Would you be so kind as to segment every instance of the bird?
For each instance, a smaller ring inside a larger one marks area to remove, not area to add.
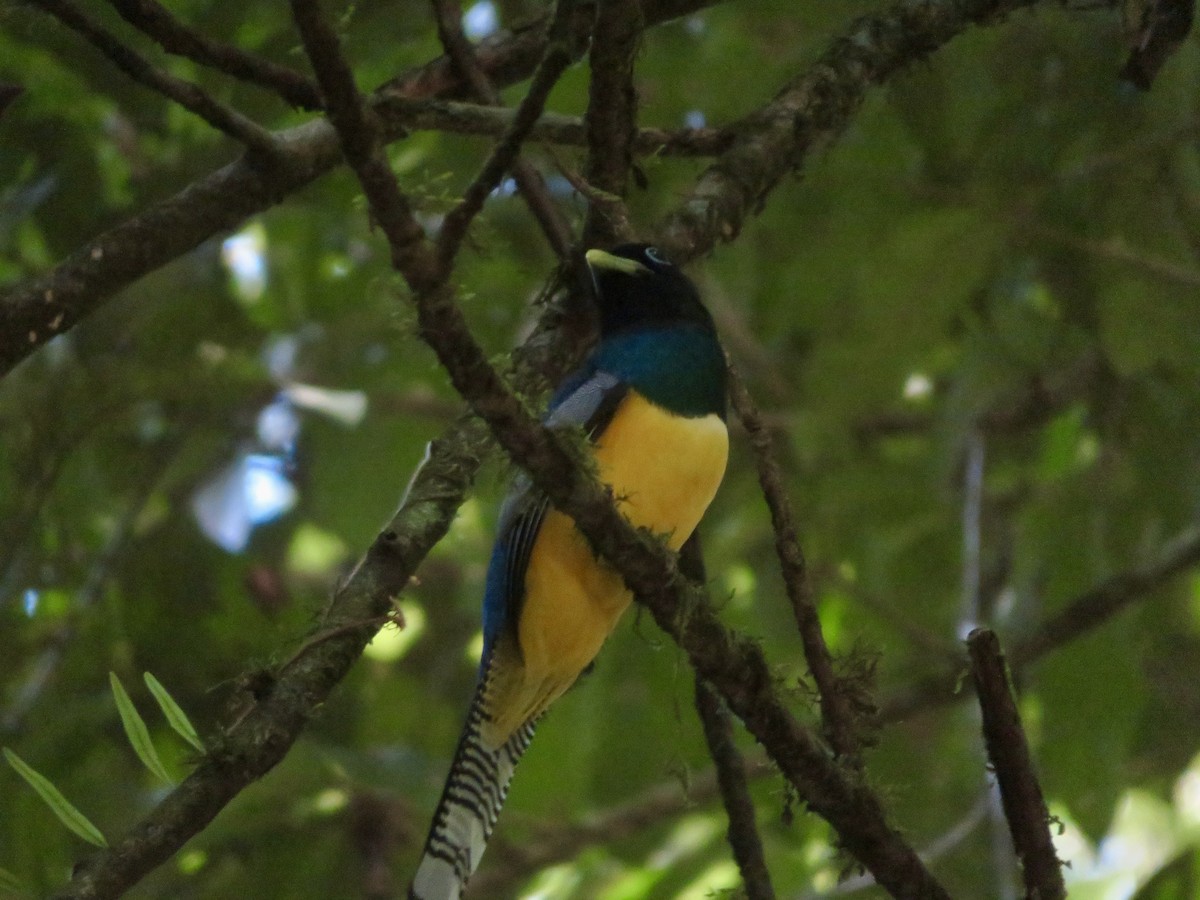
[[[483,606],[483,649],[476,689],[408,896],[412,900],[457,900],[481,858],[504,801],[517,763],[531,743],[537,721],[591,664],[633,598],[619,572],[597,556],[570,518],[554,508],[525,474],[516,476],[498,517],[497,536],[486,577]],[[555,390],[542,422],[553,429],[583,428],[599,480],[610,488],[619,510],[634,525],[664,536],[668,547],[677,551],[694,531],[716,493],[725,471],[728,455],[725,358],[713,320],[693,282],[653,245],[633,243],[585,253],[599,319],[599,340],[580,367]]]

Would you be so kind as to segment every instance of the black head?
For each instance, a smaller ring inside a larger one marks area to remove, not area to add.
[[[701,302],[697,289],[688,277],[651,245],[630,243],[618,246],[610,251],[591,250],[585,255],[595,283],[600,320],[601,335],[606,336],[622,331],[650,326],[691,323],[699,325],[712,334],[715,330],[711,316]]]

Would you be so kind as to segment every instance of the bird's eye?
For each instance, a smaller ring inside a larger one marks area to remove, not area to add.
[[[666,258],[662,256],[659,250],[655,247],[647,247],[644,251],[644,255],[647,260],[655,264],[669,267],[670,263]]]

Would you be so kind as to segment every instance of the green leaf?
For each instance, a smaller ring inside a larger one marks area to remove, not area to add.
[[[1093,462],[1098,454],[1097,439],[1087,428],[1087,410],[1082,404],[1075,404],[1049,422],[1042,432],[1041,449],[1037,466],[1039,476],[1047,481],[1060,480],[1085,468]]]
[[[3,753],[10,766],[32,787],[66,827],[85,841],[99,847],[107,848],[108,844],[102,833],[72,804],[64,796],[47,778],[36,771],[14,752],[5,746]]]
[[[168,784],[173,783],[155,749],[147,727],[115,673],[110,672],[110,684],[125,732],[138,756],[146,767],[155,775]]]
[[[148,670],[144,675],[145,683],[162,710],[168,722],[173,729],[199,752],[203,753],[207,750],[186,714],[171,696],[166,689]]]

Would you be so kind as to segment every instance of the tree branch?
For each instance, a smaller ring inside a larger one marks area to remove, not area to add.
[[[435,264],[424,231],[415,219],[407,198],[401,192],[382,150],[380,126],[372,110],[363,103],[350,68],[340,50],[338,36],[324,18],[316,0],[292,0],[291,9],[325,102],[326,115],[336,131],[346,161],[356,173],[371,204],[374,219],[386,235],[395,267],[406,273],[414,287],[431,284],[445,277]]]
[[[1157,559],[1147,565],[1111,577],[1072,601],[1059,612],[1044,621],[1031,637],[1019,642],[1010,654],[1015,667],[1022,668],[1049,652],[1106,623],[1110,619],[1181,573],[1200,564],[1200,527],[1194,526],[1183,531],[1163,546]]]
[[[1004,811],[1017,856],[1021,860],[1027,897],[1031,900],[1059,900],[1067,895],[1049,828],[1050,817],[1037,779],[1017,708],[1011,693],[1005,661],[996,635],[988,629],[980,628],[972,631],[967,640],[973,678],[982,713],[982,728],[988,755],[998,783]]]
[[[811,150],[817,138],[831,138],[846,121],[855,103],[824,132],[813,125],[829,92],[858,96],[908,61],[918,59],[972,23],[982,22],[1038,0],[973,0],[958,5],[929,0],[863,20],[833,45],[799,87],[785,89],[770,105],[735,126],[740,136],[704,174],[689,197],[659,225],[659,244],[682,263],[735,236],[746,213],[760,205],[767,192]],[[225,167],[85,244],[50,272],[11,288],[0,300],[0,377],[54,336],[67,331],[124,286],[274,204],[331,169],[341,159],[335,133],[321,120],[281,132],[276,138],[285,162],[261,172],[245,158]],[[547,15],[527,28],[486,41],[475,54],[479,65],[495,85],[502,86],[528,76],[542,55]],[[385,84],[373,97],[372,106],[379,109],[404,98],[461,95],[465,89],[445,57]],[[712,0],[646,0],[642,8],[647,27],[710,5]],[[908,42],[869,40],[872,31],[894,32],[900,25],[916,29]],[[572,46],[587,36],[590,22],[577,8],[572,26]],[[403,134],[403,122],[385,122],[387,140]],[[793,142],[792,120],[802,127]],[[838,65],[847,44],[852,50]],[[745,172],[745,185],[734,173]],[[765,159],[754,158],[760,146]]]
[[[588,104],[585,116],[588,144],[585,178],[591,190],[583,237],[584,246],[609,245],[631,236],[632,231],[624,201],[633,158],[632,143],[636,131],[637,99],[633,83],[634,62],[644,23],[638,0],[597,0],[596,20],[589,58],[591,73]]]
[[[1180,573],[1200,565],[1200,527],[1192,526],[1185,529],[1162,547],[1156,559],[1144,565],[1110,577],[1077,597],[1058,613],[1044,620],[1029,637],[1017,643],[1009,655],[1013,669],[1019,672],[1052,651],[1105,624],[1116,615],[1135,603],[1144,600]],[[961,698],[958,688],[963,669],[960,665],[931,674],[909,689],[892,697],[882,704],[880,718],[882,722],[901,721],[918,712],[955,702]]]
[[[470,85],[477,99],[488,105],[482,109],[502,106],[500,95],[475,60],[473,49],[462,30],[461,21],[461,8],[455,0],[431,0],[440,39],[448,57],[453,60],[461,75]],[[571,251],[572,235],[570,227],[556,206],[538,170],[526,160],[518,156],[512,161],[511,170],[519,192],[552,248],[560,260],[568,260]],[[515,114],[501,134],[511,134]]]
[[[342,158],[336,134],[327,121],[318,120],[280,132],[275,139],[284,157],[279,165],[260,168],[246,157],[216,171],[91,240],[49,272],[11,288],[0,299],[0,378],[51,338],[65,332],[102,305],[121,288],[275,204],[332,169]],[[503,86],[529,76],[544,51],[547,15],[525,29],[489,40],[478,56],[480,67],[496,85]],[[444,57],[387,83],[373,97],[372,106],[382,110],[397,99],[460,94],[464,86],[451,70],[451,63]],[[714,0],[645,0],[644,13],[648,23],[657,24],[710,4]],[[585,42],[591,25],[576,13],[572,42]],[[386,139],[395,140],[404,134],[403,121],[384,121]]]
[[[695,681],[695,705],[702,724],[709,752],[714,761],[722,799],[728,818],[727,838],[741,874],[746,895],[749,900],[772,900],[776,896],[765,860],[761,841],[756,824],[755,806],[749,794],[745,764],[734,742],[730,718],[717,693],[698,675]]]
[[[757,828],[755,807],[749,794],[746,765],[734,742],[730,718],[715,690],[697,674],[695,681],[695,706],[702,725],[709,752],[714,762],[721,795],[728,819],[727,838],[742,876],[744,887],[749,900],[773,900],[775,893],[766,864],[761,839]],[[680,553],[679,569],[698,589],[703,590],[707,580],[698,530],[685,543]]]
[[[514,113],[512,109],[463,102],[405,98],[388,94],[376,102],[375,107],[383,119],[411,130],[429,130],[498,138],[510,127]],[[641,127],[633,133],[632,148],[635,154],[668,157],[714,156],[729,148],[734,134],[722,128],[708,127],[671,130],[653,127]],[[550,111],[545,111],[529,133],[528,142],[583,147],[587,145],[586,125],[580,118]]]
[[[757,212],[782,177],[799,169],[810,152],[835,140],[857,111],[870,88],[880,84],[906,66],[920,61],[971,26],[998,21],[1017,9],[1037,4],[1038,0],[923,0],[899,4],[861,18],[830,45],[813,67],[786,85],[770,103],[730,127],[738,136],[729,149],[703,173],[690,196],[667,215],[656,229],[656,243],[674,259],[686,261],[710,251],[718,241],[727,242],[737,237],[748,213]]]
[[[278,151],[271,132],[240,113],[218,102],[197,85],[177,78],[151,65],[145,58],[122,43],[113,35],[85,14],[69,0],[27,0],[33,5],[48,13],[82,36],[130,78],[151,88],[197,115],[213,127],[267,158],[273,158]]]
[[[175,18],[169,10],[156,0],[108,0],[120,16],[159,44],[166,52],[186,58],[221,71],[238,79],[274,91],[293,107],[309,110],[321,109],[321,100],[317,87],[306,77],[291,69],[211,38]]]
[[[479,66],[494,85],[509,85],[527,78],[545,54],[544,37],[551,15],[547,13],[524,26],[486,39],[475,48],[474,56]],[[406,73],[382,85],[376,92],[377,96],[417,97],[440,96],[450,99],[463,99],[470,95],[470,85],[465,83],[450,57],[443,56],[412,72]],[[722,0],[642,0],[641,11],[647,25],[657,25],[717,4]],[[573,60],[577,60],[590,41],[595,15],[595,0],[581,0],[574,5],[569,25],[569,41]]]
[[[821,628],[803,551],[800,545],[770,432],[737,372],[730,365],[730,395],[733,406],[747,433],[754,455],[760,486],[770,512],[775,539],[775,548],[786,590],[801,637],[806,660],[819,694],[825,737],[837,755],[857,768],[861,768],[860,745],[861,721],[872,718],[877,711],[866,687],[838,677]]]
[[[245,787],[268,772],[284,757],[310,717],[355,662],[377,629],[368,623],[389,611],[392,598],[400,593],[429,549],[444,535],[475,474],[487,442],[476,422],[463,420],[431,444],[427,460],[419,470],[399,510],[334,599],[321,630],[339,629],[335,635],[293,658],[281,671],[264,674],[251,711],[226,733],[206,739],[210,749],[184,781],[112,847],[95,854],[75,867],[70,884],[56,896],[60,898],[116,898],[124,893],[201,830]]]
[[[47,273],[15,286],[0,298],[0,377],[46,342],[69,329],[102,306],[116,291],[189,251],[215,235],[226,232],[332,168],[341,159],[335,135],[323,121],[292,128],[278,138],[290,163],[262,170],[245,158],[226,166],[83,244],[79,249]]]
[[[482,208],[486,199],[518,157],[521,145],[540,116],[550,92],[571,61],[567,39],[573,0],[557,0],[555,12],[547,31],[545,55],[535,71],[528,90],[518,107],[509,128],[493,148],[488,158],[458,204],[446,216],[438,238],[438,254],[442,265],[448,269],[464,239],[470,223]]]

